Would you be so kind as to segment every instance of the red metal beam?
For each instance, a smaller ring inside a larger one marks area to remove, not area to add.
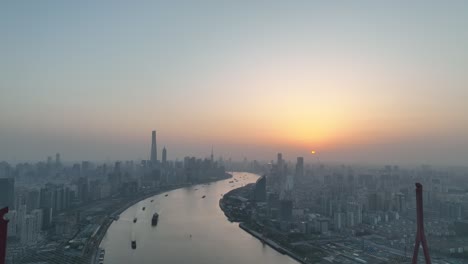
[[[0,210],[0,264],[5,264],[6,253],[7,237],[7,227],[8,221],[4,217],[7,212],[8,214],[8,207],[6,207]]]
[[[416,183],[416,187],[417,221],[417,231],[416,235],[414,251],[413,255],[412,264],[417,264],[418,258],[418,254],[420,245],[422,244],[424,254],[426,262],[426,264],[431,264],[430,256],[424,231],[423,206],[423,198],[422,193],[423,189],[421,183]]]

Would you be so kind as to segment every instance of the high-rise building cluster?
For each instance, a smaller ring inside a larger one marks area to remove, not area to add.
[[[89,161],[68,164],[63,162],[58,152],[53,160],[52,156],[47,156],[46,160],[35,164],[27,163],[20,163],[13,166],[5,162],[0,162],[0,208],[9,207],[8,220],[8,263],[20,263],[28,258],[25,254],[33,252],[49,252],[44,246],[48,243],[58,243],[64,247],[59,246],[50,254],[44,253],[43,259],[52,262],[62,250],[76,250],[67,261],[71,263],[73,258],[86,258],[89,252],[84,249],[93,245],[91,234],[123,205],[140,197],[162,189],[219,179],[226,177],[224,165],[210,158],[201,159],[187,156],[183,161],[169,160],[166,146],[162,150],[161,160],[158,160],[156,137],[156,131],[151,132],[151,149],[148,160],[107,162],[99,164]]]
[[[244,222],[243,227],[259,232],[265,237],[277,240],[291,249],[298,245],[318,249],[322,258],[330,253],[348,251],[352,254],[359,254],[360,260],[375,264],[380,257],[397,260],[398,263],[406,263],[413,249],[414,237],[416,233],[416,207],[414,183],[419,182],[425,186],[424,201],[425,230],[430,246],[437,249],[435,254],[446,260],[462,254],[468,243],[466,239],[468,224],[468,192],[463,186],[468,182],[466,169],[439,168],[435,169],[427,165],[405,169],[398,166],[375,166],[367,165],[351,166],[332,164],[325,165],[317,161],[305,164],[303,157],[297,157],[295,164],[286,160],[282,154],[278,152],[276,160],[263,165],[252,162],[245,167],[256,168],[263,174],[254,185],[245,187],[251,194],[244,195],[244,200],[238,197],[244,192],[239,190],[233,195],[223,198],[223,208],[228,211],[227,215]],[[348,258],[338,259],[331,263],[350,263]],[[302,257],[313,258],[312,254],[305,253]],[[372,252],[384,252],[379,256]]]

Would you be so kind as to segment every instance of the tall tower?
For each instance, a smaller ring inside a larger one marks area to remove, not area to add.
[[[162,162],[164,165],[167,161],[167,151],[164,145],[162,152]]]
[[[152,132],[152,139],[151,152],[151,156],[150,160],[152,164],[156,164],[157,160],[157,153],[156,136],[156,132],[154,129]]]
[[[284,167],[284,163],[282,157],[282,153],[278,153],[277,156],[277,163],[278,175],[281,180],[283,176]]]
[[[423,207],[423,188],[420,183],[416,183],[416,199],[417,221],[417,231],[416,235],[414,251],[412,260],[412,264],[416,264],[418,262],[418,258],[419,248],[422,244],[426,264],[431,264],[431,260],[429,250],[426,239],[424,230]]]

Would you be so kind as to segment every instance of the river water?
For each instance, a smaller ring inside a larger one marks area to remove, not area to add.
[[[258,240],[238,227],[238,223],[229,222],[219,207],[219,200],[222,194],[248,183],[255,182],[259,175],[235,172],[233,178],[212,183],[208,185],[199,185],[175,190],[145,199],[130,207],[120,215],[120,219],[112,223],[102,241],[100,246],[106,250],[104,263],[137,263],[141,264],[168,263],[215,264],[224,263],[228,264],[257,263],[279,264],[298,263],[286,255],[281,254]],[[159,212],[159,221],[156,227],[151,227],[151,218],[154,212]],[[136,250],[131,248],[131,242],[132,238],[136,240],[137,246]],[[239,182],[230,183],[235,177]],[[137,222],[132,222],[136,216]],[[146,206],[145,212],[141,209]]]

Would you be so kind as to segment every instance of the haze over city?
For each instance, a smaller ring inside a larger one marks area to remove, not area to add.
[[[218,158],[272,160],[272,154],[281,151],[288,157],[304,156],[309,161],[319,160],[345,162],[462,165],[467,163],[468,140],[467,89],[468,4],[464,1],[385,1],[348,2],[337,5],[329,1],[266,2],[188,1],[141,1],[135,2],[97,1],[62,2],[58,1],[8,1],[0,3],[0,150],[0,160],[15,162],[40,160],[59,151],[67,161],[92,160],[148,159],[148,132],[156,128],[160,140],[169,148],[169,157],[182,159],[186,154],[208,157],[212,145]],[[316,156],[309,155],[312,149],[318,151]]]
[[[468,264],[468,1],[374,1],[305,1],[140,0],[24,1],[0,0],[0,264],[151,264],[155,263],[228,264]]]

